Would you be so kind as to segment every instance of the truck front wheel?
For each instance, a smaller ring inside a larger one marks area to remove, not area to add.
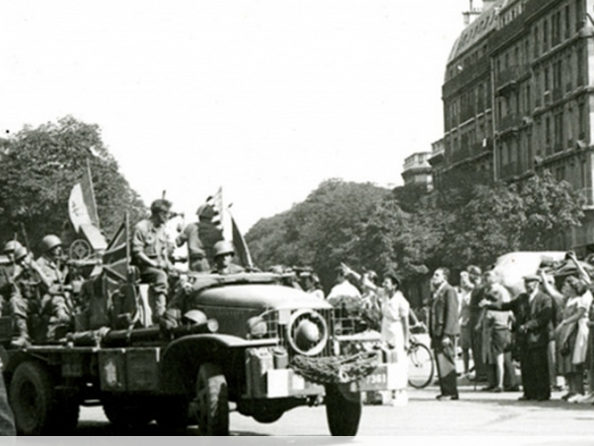
[[[208,362],[200,367],[197,379],[195,404],[197,405],[197,421],[202,435],[211,436],[225,436],[229,435],[229,414],[228,391],[226,379],[219,366]]]
[[[10,382],[9,389],[9,396],[10,404],[14,413],[17,432],[22,435],[36,436],[49,434],[53,427],[52,417],[55,413],[55,387],[51,374],[43,364],[30,361],[19,364]]]
[[[329,429],[333,436],[354,436],[357,434],[362,411],[361,393],[356,393],[348,392],[336,385],[326,385],[325,390],[326,394],[325,399],[326,412]]]

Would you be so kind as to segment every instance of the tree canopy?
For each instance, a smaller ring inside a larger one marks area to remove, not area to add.
[[[395,271],[405,280],[418,280],[439,266],[446,266],[457,272],[471,264],[476,264],[485,267],[493,263],[497,257],[508,252],[522,250],[547,250],[558,234],[580,224],[582,200],[579,194],[566,182],[558,182],[548,172],[528,179],[521,186],[510,184],[477,185],[462,191],[454,189],[440,195],[424,196],[414,186],[408,190],[404,187],[391,191],[369,184],[360,184],[333,180],[324,182],[303,202],[295,205],[288,211],[257,223],[246,236],[256,263],[265,268],[275,264],[310,266],[318,272],[327,290],[332,283],[334,268],[343,261],[359,271],[372,269],[381,274],[387,270]]]
[[[17,234],[22,241],[23,234],[20,227],[24,227],[33,248],[37,247],[41,238],[48,233],[60,234],[68,217],[68,200],[71,189],[81,178],[88,162],[91,170],[101,228],[109,239],[123,220],[124,213],[128,212],[132,221],[144,216],[146,208],[139,196],[130,186],[119,170],[117,162],[102,142],[99,125],[82,123],[69,115],[54,123],[44,124],[36,128],[26,127],[14,135],[3,140],[0,156],[2,171],[0,178],[0,232],[5,240]]]

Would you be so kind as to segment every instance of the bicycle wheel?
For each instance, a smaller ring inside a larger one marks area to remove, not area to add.
[[[430,350],[425,344],[418,343],[411,346],[408,353],[408,382],[411,387],[418,389],[422,389],[429,385],[432,381],[434,373],[434,365],[433,356]]]

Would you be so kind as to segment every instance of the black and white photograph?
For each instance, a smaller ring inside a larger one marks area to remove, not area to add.
[[[440,444],[582,445],[594,440],[594,0],[101,0],[0,1],[0,445],[33,444],[81,444],[144,444],[143,437],[170,436],[174,444],[186,444],[183,436],[224,437],[214,444],[332,445],[422,441],[427,435]]]

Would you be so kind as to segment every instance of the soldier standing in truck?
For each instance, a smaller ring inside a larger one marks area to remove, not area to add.
[[[209,205],[203,205],[198,208],[197,213],[199,221],[188,224],[178,236],[175,241],[178,248],[186,242],[188,250],[188,262],[190,271],[201,272],[209,272],[214,261],[214,244],[222,239],[222,232],[211,222],[214,215],[214,209]]]
[[[132,252],[133,260],[140,270],[141,281],[150,285],[149,302],[152,312],[153,323],[158,324],[166,309],[168,289],[168,272],[173,269],[168,257],[168,239],[165,229],[165,225],[168,220],[172,203],[164,199],[157,199],[151,205],[151,214],[150,218],[142,220],[135,225],[132,237]]]

